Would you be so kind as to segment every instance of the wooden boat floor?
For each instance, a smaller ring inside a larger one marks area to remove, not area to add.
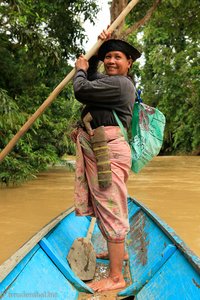
[[[95,294],[81,293],[79,295],[78,300],[110,300],[123,299],[126,297],[120,297],[116,295],[121,291],[119,288],[118,290],[94,293]],[[109,271],[109,264],[100,262],[97,261],[97,265],[95,275],[93,281],[98,281],[101,279],[108,277]],[[124,277],[127,283],[127,286],[131,284],[131,278],[129,270],[129,264],[130,263],[126,262],[124,264]]]

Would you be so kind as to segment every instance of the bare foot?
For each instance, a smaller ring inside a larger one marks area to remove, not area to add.
[[[124,288],[126,285],[126,283],[123,277],[123,276],[121,277],[110,277],[102,279],[100,281],[89,283],[88,286],[94,290],[96,292],[110,291],[113,290]]]
[[[109,259],[109,257],[108,252],[100,252],[102,253],[97,253],[96,256],[96,258],[103,259]],[[124,260],[127,260],[125,261],[129,260],[129,256],[127,252],[125,252],[124,256]]]

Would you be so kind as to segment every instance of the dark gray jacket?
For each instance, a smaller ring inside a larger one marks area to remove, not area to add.
[[[88,72],[81,70],[77,71],[73,81],[74,90],[76,99],[81,103],[85,104],[85,108],[83,109],[82,116],[83,118],[87,112],[90,112],[94,120],[91,122],[92,128],[96,128],[103,125],[106,126],[117,126],[112,110],[115,110],[118,116],[123,123],[124,127],[128,128],[130,124],[132,116],[133,109],[135,98],[135,89],[133,83],[131,79],[125,76],[118,75],[114,76],[110,76],[102,74],[97,72],[97,59],[94,57],[89,61],[90,65]]]

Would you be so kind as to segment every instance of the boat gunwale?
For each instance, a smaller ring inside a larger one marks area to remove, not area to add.
[[[72,206],[54,218],[48,223],[40,230],[34,235],[11,256],[4,262],[0,266],[0,284],[6,277],[19,263],[36,245],[45,236],[59,223],[68,215],[74,211],[74,206]],[[162,220],[152,211],[148,208],[141,202],[129,196],[127,197],[133,202],[139,207],[140,207],[145,214],[158,225],[160,229],[164,232],[175,245],[183,254],[186,258],[193,266],[200,274],[200,259],[186,244],[176,233],[169,225]]]
[[[186,258],[193,266],[200,275],[200,259],[187,245],[176,233],[168,224],[159,217],[151,210],[147,207],[141,202],[129,196],[129,200],[130,199],[146,213],[150,219],[154,221],[159,227],[183,254]]]
[[[45,225],[35,234],[27,241],[12,255],[0,265],[0,284],[6,277],[6,276],[10,274],[10,273],[20,262],[42,239],[45,236],[57,225],[68,215],[74,211],[74,207],[69,208],[63,212],[62,212],[50,221]]]

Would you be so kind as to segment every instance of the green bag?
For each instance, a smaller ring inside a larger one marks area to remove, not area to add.
[[[165,115],[156,108],[151,107],[143,103],[139,94],[139,96],[134,105],[133,114],[131,124],[131,136],[128,140],[128,135],[122,123],[118,117],[115,111],[113,111],[116,120],[125,138],[128,142],[130,146],[131,150],[132,158],[132,164],[131,168],[133,172],[137,173],[155,156],[159,153],[162,146],[163,138],[164,134],[165,120]]]

